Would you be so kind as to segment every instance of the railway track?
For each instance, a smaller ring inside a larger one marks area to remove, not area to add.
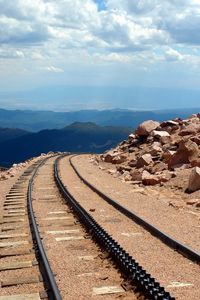
[[[7,195],[4,204],[4,211],[0,236],[0,279],[1,283],[0,300],[17,300],[62,299],[66,300],[83,299],[115,299],[119,297],[123,299],[159,299],[166,300],[175,299],[147,272],[137,262],[119,243],[102,225],[98,223],[88,211],[75,198],[66,187],[62,176],[61,163],[63,156],[58,156],[38,161],[28,168],[19,178]],[[75,184],[73,188],[79,188]]]
[[[190,260],[184,253],[176,251],[166,243],[166,244],[150,233],[142,226],[132,221],[132,217],[127,216],[122,212],[111,205],[102,197],[101,192],[97,193],[87,185],[72,167],[69,156],[62,159],[60,163],[60,173],[64,184],[70,193],[82,206],[86,211],[90,213],[95,220],[104,228],[109,231],[113,238],[117,240],[120,244],[125,249],[136,259],[141,262],[141,263],[145,269],[164,285],[177,299],[199,299],[200,295],[199,269],[199,265],[196,259]],[[80,170],[82,175],[82,169],[85,164],[82,165],[79,159],[81,166]],[[90,169],[87,170],[90,174]]]
[[[41,242],[40,237],[36,238],[36,230],[34,222],[34,215],[31,209],[31,198],[32,182],[37,170],[45,161],[39,160],[27,168],[9,191],[3,204],[3,216],[1,224],[0,245],[0,278],[1,282],[0,299],[3,300],[17,300],[28,299],[32,300],[47,299],[61,299],[60,297],[54,298],[52,296],[52,286],[49,279],[45,278],[46,270],[45,260],[37,255],[41,250]]]
[[[64,185],[59,175],[58,168],[58,163],[62,157],[58,157],[55,163],[54,173],[55,179],[60,190],[63,196],[68,202],[78,216],[80,220],[84,223],[87,229],[93,237],[109,254],[112,259],[118,267],[120,269],[133,285],[138,287],[148,299],[174,299],[162,286],[149,274],[125,251],[111,236],[108,232],[101,227],[93,218],[76,200],[70,193]]]
[[[115,199],[113,199],[98,189],[81,175],[77,168],[75,166],[72,161],[72,158],[76,156],[77,155],[69,157],[70,164],[75,172],[82,181],[91,189],[96,193],[103,199],[119,211],[132,220],[143,227],[159,239],[164,243],[181,254],[187,257],[191,260],[195,262],[200,263],[200,253],[184,244],[174,238],[153,225],[141,217],[139,215],[128,209],[122,205]]]

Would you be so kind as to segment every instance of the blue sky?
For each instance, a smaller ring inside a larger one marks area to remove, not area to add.
[[[68,110],[82,108],[113,108],[117,107],[138,109],[153,108],[168,108],[169,103],[177,107],[200,106],[200,0],[167,0],[163,1],[153,0],[83,0],[0,0],[0,107]],[[148,92],[151,88],[151,99],[148,99]],[[56,93],[52,92],[54,88]]]

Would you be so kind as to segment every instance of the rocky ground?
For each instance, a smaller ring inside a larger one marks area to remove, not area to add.
[[[17,176],[21,171],[27,167],[35,160],[37,160],[41,158],[46,158],[44,157],[49,156],[55,154],[52,152],[46,153],[48,154],[43,153],[39,156],[37,157],[31,158],[23,162],[17,164],[13,164],[12,167],[11,167],[7,169],[3,167],[0,167],[0,181],[5,181],[9,179]]]
[[[97,165],[102,169],[126,183],[142,187],[154,186],[154,189],[163,194],[175,195],[174,199],[168,204],[178,208],[184,206],[188,206],[195,210],[200,210],[200,114],[194,114],[185,120],[179,119],[169,120],[161,123],[150,120],[146,121],[139,125],[135,132],[128,137],[128,140],[123,141],[115,148],[107,152],[100,156],[93,156],[90,161]]]

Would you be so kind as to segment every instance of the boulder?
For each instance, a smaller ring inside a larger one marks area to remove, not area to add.
[[[161,131],[153,130],[152,133],[153,136],[157,138],[166,137],[170,137],[170,134],[166,131]]]
[[[175,155],[176,151],[168,150],[166,150],[163,155],[164,162],[167,164],[169,164],[169,163],[174,155]]]
[[[154,130],[160,126],[160,123],[155,121],[149,120],[144,122],[139,125],[135,132],[138,136],[147,136]]]
[[[200,126],[196,124],[191,124],[182,129],[181,130],[179,133],[180,136],[193,135],[194,135],[198,132],[200,131]]]
[[[161,144],[158,142],[154,142],[152,145],[150,153],[153,157],[154,156],[161,154],[163,151],[161,147]]]
[[[177,130],[179,127],[179,123],[175,121],[171,120],[167,120],[169,121],[165,121],[160,124],[161,128],[168,127],[168,126],[173,127],[175,127]]]
[[[162,145],[169,144],[172,142],[172,139],[170,135],[168,136],[161,136],[159,139],[159,140]]]
[[[190,163],[196,159],[197,159],[199,154],[199,150],[198,145],[194,142],[190,140],[186,141],[182,141],[179,143],[179,147],[177,151],[172,156],[168,163],[169,168],[172,168],[177,165]]]
[[[199,167],[195,167],[191,172],[189,179],[188,190],[190,192],[194,192],[198,190],[200,190],[200,169]]]
[[[150,174],[148,171],[144,170],[142,174],[142,183],[145,185],[155,185],[163,182],[167,182],[171,177],[171,174],[167,171],[164,172],[159,174],[155,175]]]
[[[145,166],[147,166],[151,163],[153,162],[151,154],[145,154],[141,156],[140,156],[137,161],[136,166],[137,168],[141,168]]]
[[[163,171],[168,169],[168,165],[167,164],[163,162],[158,162],[160,163],[156,163],[153,167],[152,166],[151,173],[155,173]]]

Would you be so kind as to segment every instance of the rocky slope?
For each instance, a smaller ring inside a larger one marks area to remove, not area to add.
[[[120,143],[117,147],[107,152],[100,156],[100,161],[104,163],[103,166],[109,173],[125,182],[143,186],[153,186],[161,188],[168,188],[178,190],[180,194],[187,195],[188,203],[200,207],[200,118],[200,114],[194,114],[187,119],[183,120],[178,118],[160,123],[156,121],[148,120],[139,125],[135,132],[129,135],[129,138]],[[111,168],[111,164],[116,166]],[[99,157],[96,157],[97,162]]]

